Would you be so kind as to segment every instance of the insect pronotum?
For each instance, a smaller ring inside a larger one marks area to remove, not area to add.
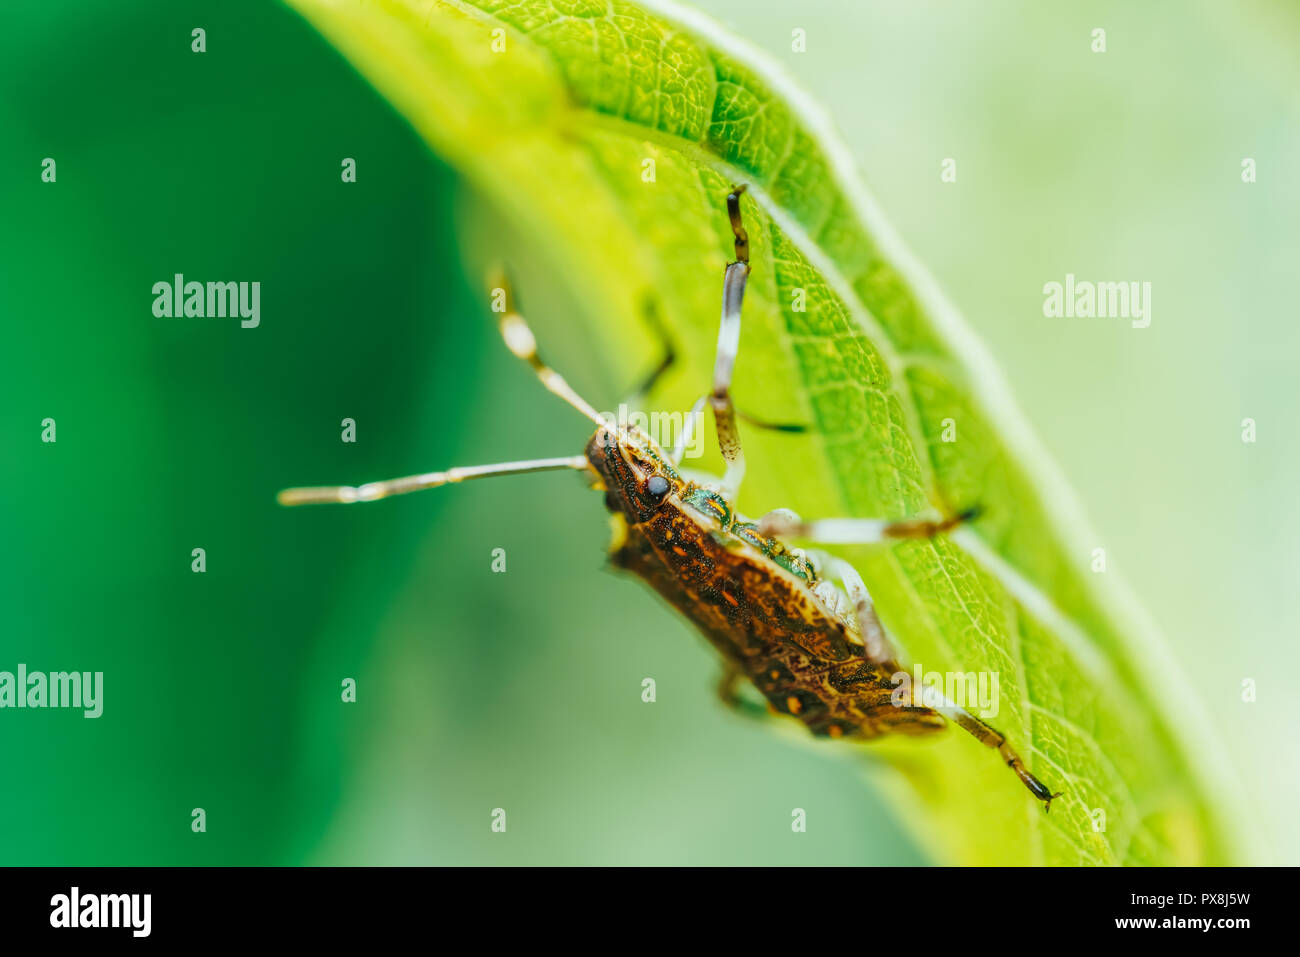
[[[741,185],[725,198],[737,256],[724,272],[721,316],[712,390],[694,404],[693,413],[711,405],[725,471],[720,481],[689,475],[680,465],[691,436],[685,432],[667,453],[636,426],[611,424],[539,357],[536,340],[501,278],[506,303],[498,324],[508,349],[531,366],[541,383],[597,426],[582,455],[455,468],[360,485],[285,489],[277,498],[284,505],[363,502],[479,478],[558,470],[585,471],[604,495],[617,527],[611,551],[612,564],[638,575],[696,625],[722,655],[724,670],[718,693],[729,705],[745,711],[751,707],[737,692],[737,682],[746,677],[768,700],[766,713],[793,716],[818,736],[868,739],[891,733],[923,734],[941,730],[949,719],[997,752],[1046,810],[1057,795],[1033,775],[1001,733],[929,686],[899,697],[893,676],[902,670],[860,574],[845,560],[817,550],[794,548],[789,539],[825,544],[867,544],[936,536],[975,516],[974,508],[943,519],[890,521],[850,517],[805,521],[786,509],[777,509],[752,522],[732,508],[746,468],[737,420],[743,418],[762,428],[795,429],[739,415],[729,390],[739,345],[742,304],[750,269],[748,238],[741,219]],[[672,362],[672,349],[637,394],[645,395]],[[688,431],[699,416],[686,416]]]

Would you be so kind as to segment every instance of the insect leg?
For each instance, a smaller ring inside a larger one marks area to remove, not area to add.
[[[670,453],[670,462],[675,468],[680,466],[687,450],[693,442],[697,423],[702,413],[704,405],[708,400],[708,396],[703,396],[695,402],[686,415],[683,427]]]
[[[748,717],[762,719],[771,718],[771,712],[765,707],[744,697],[736,686],[741,682],[742,674],[739,668],[730,662],[726,662],[716,688],[719,699],[729,708]]]
[[[696,401],[687,415],[683,430],[671,452],[671,463],[675,467],[679,467],[687,450],[694,438],[696,425],[706,403],[711,399],[707,394]],[[800,433],[806,431],[806,425],[790,423],[775,423],[753,417],[737,408],[736,414],[739,418],[759,428],[790,433]]]
[[[356,487],[342,486],[290,488],[281,491],[276,498],[281,505],[290,506],[313,504],[345,504],[377,500],[386,497],[480,478],[560,470],[583,470],[591,467],[584,456],[567,457],[510,462],[478,466],[452,468],[442,472],[433,472],[368,483]]]
[[[826,544],[873,544],[904,539],[931,538],[975,519],[981,511],[977,508],[970,508],[941,520],[918,519],[895,521],[868,519],[839,518],[804,521],[787,510],[780,509],[767,513],[758,521],[758,530],[761,535],[799,538]]]
[[[917,702],[917,691],[913,688],[913,702],[929,707],[947,717],[988,747],[995,749],[1035,798],[1043,802],[1045,811],[1050,811],[1051,801],[1060,796],[1062,792],[1053,792],[1026,768],[1022,759],[1009,745],[1004,735],[953,702],[932,686],[926,686],[920,693],[921,702]]]
[[[724,276],[721,317],[717,345],[712,391],[709,398],[714,414],[718,444],[727,467],[722,482],[723,495],[733,499],[745,472],[745,460],[738,429],[736,409],[729,393],[740,340],[742,303],[749,273],[749,241],[741,219],[740,198],[745,189],[743,185],[735,188],[727,197],[727,208],[734,237],[735,261],[727,265]]]
[[[821,551],[809,551],[808,556],[831,577],[839,579],[853,605],[856,620],[866,649],[865,654],[874,663],[896,660],[896,653],[886,634],[862,577],[850,562]]]

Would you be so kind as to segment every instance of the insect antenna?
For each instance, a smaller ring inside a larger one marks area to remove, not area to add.
[[[584,470],[590,467],[583,455],[556,458],[529,460],[452,468],[445,471],[426,473],[367,483],[359,486],[333,486],[288,488],[278,493],[277,500],[281,505],[294,506],[313,504],[346,504],[378,500],[387,497],[481,478],[561,470]]]
[[[536,339],[527,322],[516,308],[514,295],[504,271],[498,270],[492,283],[495,309],[499,296],[501,307],[498,323],[500,332],[507,347],[514,355],[527,362],[532,368],[543,386],[599,426],[607,426],[607,420],[579,395],[562,376],[542,361],[538,352]]]

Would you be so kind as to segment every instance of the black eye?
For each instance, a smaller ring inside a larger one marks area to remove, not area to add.
[[[664,476],[658,475],[654,475],[649,478],[646,485],[646,489],[649,496],[657,502],[663,499],[668,493],[671,487],[669,482]]]

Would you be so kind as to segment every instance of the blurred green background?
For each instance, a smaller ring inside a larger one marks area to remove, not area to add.
[[[72,711],[0,711],[0,863],[817,863],[908,864],[926,860],[852,761],[765,732],[719,709],[711,691],[717,665],[703,643],[641,587],[603,571],[606,524],[599,498],[564,474],[469,485],[359,509],[281,511],[273,493],[287,484],[363,480],[448,466],[579,452],[584,423],[542,391],[498,345],[478,287],[483,241],[466,250],[461,235],[491,235],[526,275],[529,253],[304,22],[276,3],[10,0],[0,14],[1,408],[7,493],[0,500],[0,669],[104,671],[104,716],[91,721]],[[697,2],[778,59],[830,110],[895,225],[997,355],[1021,404],[1080,493],[1110,560],[1158,621],[1225,743],[1265,860],[1297,863],[1300,838],[1288,805],[1300,782],[1294,735],[1300,724],[1297,467],[1296,260],[1300,250],[1300,13],[1292,3],[1099,3],[1074,13],[1036,3],[914,4],[807,1],[786,12],[736,0]],[[1067,274],[1152,282],[1153,325],[1044,319],[1041,287]],[[178,271],[197,280],[260,280],[263,323],[153,317],[151,286]],[[569,325],[537,314],[552,360],[603,408],[625,391]],[[816,826],[792,835],[790,808],[803,806]],[[357,158],[358,182],[340,182],[341,158]],[[1240,182],[1242,157],[1258,161],[1259,182]],[[506,835],[488,829],[494,807],[510,814]],[[1092,28],[1107,29],[1107,53],[1089,52]],[[658,680],[658,703],[640,702],[644,676]],[[58,443],[39,441],[43,418],[58,420]],[[958,182],[939,182],[943,158],[958,160]],[[1241,443],[1240,421],[1255,418],[1260,441]],[[206,29],[208,53],[189,51],[193,27]],[[207,549],[207,573],[190,572],[192,548]],[[358,442],[339,441],[342,418],[357,420]],[[57,160],[57,183],[40,182],[42,158]],[[191,833],[192,808],[207,810],[208,832]],[[346,677],[358,679],[358,702],[339,701]],[[793,28],[807,30],[808,53],[791,51]],[[1258,681],[1258,701],[1241,702],[1242,679]],[[496,547],[508,553],[506,575],[489,570]],[[564,293],[533,287],[535,305]]]

